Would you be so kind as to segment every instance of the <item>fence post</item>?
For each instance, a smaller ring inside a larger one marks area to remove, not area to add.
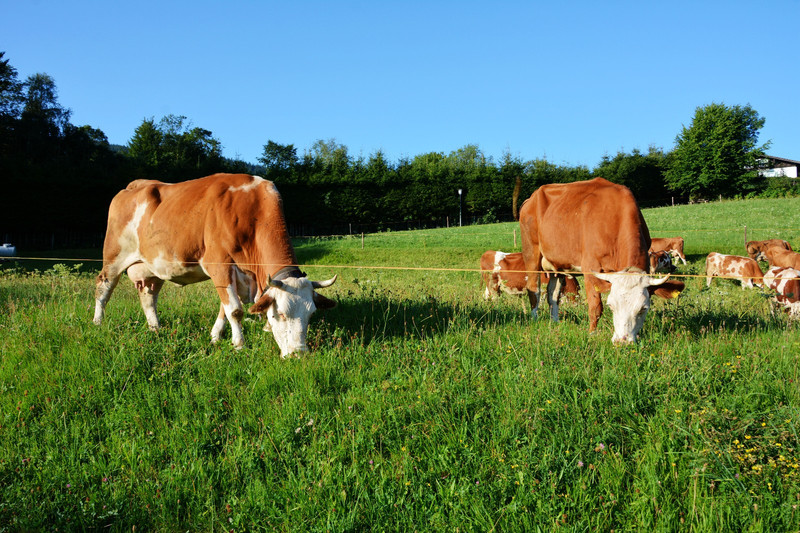
[[[516,228],[515,230],[514,228],[513,233],[514,248],[515,250],[517,245],[516,234]]]
[[[362,251],[364,248],[364,234],[362,230],[361,237],[361,245]]]

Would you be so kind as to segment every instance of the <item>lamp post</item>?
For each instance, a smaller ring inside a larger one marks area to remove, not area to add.
[[[459,227],[463,226],[462,225],[462,193],[463,189],[459,188],[458,190],[459,198]]]

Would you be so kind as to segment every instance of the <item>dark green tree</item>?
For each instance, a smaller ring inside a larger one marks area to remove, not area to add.
[[[51,136],[56,136],[61,133],[69,122],[71,111],[59,105],[55,80],[47,74],[39,73],[29,76],[24,85],[24,106],[22,112],[22,120],[48,129]]]
[[[671,156],[671,162],[665,174],[665,182],[669,189],[692,199],[711,198],[721,195],[727,197],[746,194],[758,188],[755,179],[756,156],[768,148],[769,143],[758,147],[758,135],[765,122],[750,105],[729,107],[723,104],[713,103],[696,109],[692,123],[688,128],[684,126],[676,138],[676,147]]]
[[[262,156],[257,159],[266,167],[269,179],[276,179],[271,174],[276,174],[280,176],[285,176],[298,163],[297,151],[293,144],[283,145],[270,140],[263,148]]]
[[[635,149],[629,154],[620,151],[612,158],[605,156],[594,171],[594,175],[603,177],[613,182],[627,186],[632,192],[641,206],[650,206],[668,203],[669,196],[664,183],[664,173],[667,167],[667,157],[661,149],[651,146],[646,155]]]
[[[127,153],[136,168],[145,173],[154,172],[158,169],[160,160],[162,155],[161,148],[163,137],[162,133],[157,126],[153,118],[149,118],[144,120],[136,129],[127,146]]]
[[[198,127],[192,127],[185,116],[167,115],[157,124],[152,118],[144,120],[136,130],[127,147],[129,156],[139,172],[158,179],[183,180],[195,178],[227,169],[227,165],[221,154],[222,148],[221,143],[213,137],[212,132]]]
[[[0,117],[18,118],[23,100],[23,84],[19,81],[17,70],[11,65],[7,59],[3,59],[5,52],[0,52]]]

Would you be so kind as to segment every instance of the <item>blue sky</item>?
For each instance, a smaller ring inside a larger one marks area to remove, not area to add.
[[[391,161],[431,152],[448,152],[476,143],[486,155],[500,161],[505,151],[524,160],[544,158],[556,164],[596,166],[603,156],[655,146],[670,150],[682,126],[690,124],[696,108],[715,102],[730,105],[751,105],[766,121],[758,141],[771,141],[770,154],[800,160],[800,45],[794,27],[800,18],[800,0],[703,2],[461,1],[183,1],[135,2],[0,0],[0,48],[22,78],[41,71],[54,77],[62,106],[72,109],[72,124],[99,127],[114,144],[126,144],[143,119],[185,114],[193,125],[208,129],[223,145],[224,155],[255,163],[268,140],[295,145],[301,155],[318,139],[334,139],[358,158],[382,150]]]

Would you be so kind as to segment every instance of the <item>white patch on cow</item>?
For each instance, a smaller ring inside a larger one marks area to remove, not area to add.
[[[251,182],[249,183],[238,186],[233,186],[229,187],[229,191],[234,192],[249,192],[259,187],[265,180],[262,178],[257,176],[253,176]]]
[[[201,263],[184,265],[176,255],[169,257],[160,252],[159,255],[148,263],[154,275],[162,279],[170,281],[178,285],[186,285],[206,280],[211,278]]]
[[[316,306],[313,301],[313,292],[312,282],[306,278],[288,278],[282,281],[282,287],[270,287],[268,292],[274,298],[274,302],[267,311],[267,319],[274,337],[281,351],[281,357],[284,358],[293,353],[308,351],[306,340],[306,334],[311,315],[316,311]]]
[[[132,217],[120,235],[119,242],[121,249],[131,251],[135,250],[138,251],[139,243],[138,230],[148,205],[147,201],[137,205]]]

